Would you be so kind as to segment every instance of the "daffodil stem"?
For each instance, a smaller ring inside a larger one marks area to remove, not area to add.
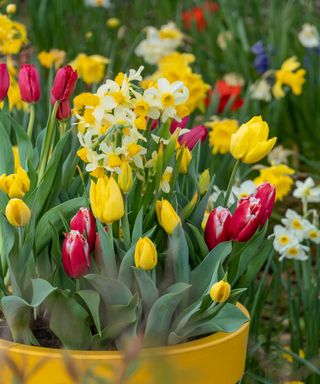
[[[56,117],[57,110],[59,105],[59,101],[56,101],[52,109],[48,122],[46,130],[46,134],[45,139],[44,146],[41,158],[39,171],[38,178],[38,184],[40,183],[44,174],[48,160],[52,143],[54,132]]]
[[[235,178],[239,167],[240,162],[239,158],[235,163],[230,177],[226,193],[224,204],[226,207],[228,204],[229,200],[233,185],[234,185]]]
[[[27,133],[30,139],[32,138],[33,128],[34,128],[35,116],[35,106],[32,102],[29,106],[30,110],[29,122],[28,124]]]

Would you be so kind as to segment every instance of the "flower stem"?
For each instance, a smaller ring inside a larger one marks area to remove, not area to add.
[[[125,195],[124,198],[124,203],[125,211],[124,215],[121,220],[122,232],[124,243],[126,250],[128,250],[129,249],[131,240],[130,239],[130,231],[128,218],[127,205],[127,195]]]
[[[28,126],[27,131],[27,133],[30,139],[32,138],[33,129],[34,125],[35,117],[35,106],[32,102],[29,107],[30,107],[30,113]]]
[[[236,175],[240,162],[240,161],[241,160],[237,159],[234,165],[229,181],[226,194],[224,203],[226,207],[228,204],[228,203],[230,196],[232,188],[233,187]]]

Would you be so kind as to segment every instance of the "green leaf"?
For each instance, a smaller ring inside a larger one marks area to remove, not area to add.
[[[212,276],[215,270],[219,263],[224,261],[227,256],[231,253],[232,249],[232,242],[224,242],[219,244],[213,249],[210,252],[201,263],[195,269],[191,271],[190,278],[190,282],[192,286],[190,292],[190,302],[197,300],[208,288],[212,280]]]
[[[151,308],[149,315],[147,319],[145,334],[145,346],[149,347],[157,345],[165,345],[167,341],[173,314],[175,311],[177,306],[180,302],[186,295],[190,286],[184,283],[177,283],[167,289],[167,292],[156,301]]]
[[[52,239],[52,228],[47,224],[51,223],[59,234],[64,228],[64,226],[61,218],[61,214],[68,222],[79,208],[85,205],[85,199],[82,197],[71,199],[63,203],[52,208],[43,215],[39,221],[36,227],[35,236],[35,242],[36,252],[39,254]]]
[[[142,301],[145,314],[146,313],[148,313],[151,307],[154,303],[159,297],[159,293],[157,288],[151,277],[149,272],[137,268],[133,268],[134,275],[139,287],[140,294]]]
[[[48,281],[38,278],[36,279],[32,279],[31,283],[32,283],[33,294],[32,297],[31,306],[35,308],[41,305],[47,298],[51,293],[57,290],[57,288],[53,287]]]
[[[12,174],[14,171],[14,160],[11,141],[6,129],[3,124],[4,123],[0,122],[0,140],[1,146],[0,167],[0,175],[4,173],[8,174]]]
[[[101,248],[102,252],[103,266],[103,271],[106,276],[114,278],[117,276],[117,266],[115,256],[113,240],[109,233],[105,230],[102,224],[97,220],[97,226],[100,238]]]
[[[198,204],[191,217],[190,216],[190,221],[196,228],[200,228],[208,203],[209,198],[210,196],[214,181],[214,177],[213,177],[210,183],[209,189],[208,190],[204,195]]]
[[[143,207],[142,207],[139,212],[136,218],[133,229],[132,236],[132,244],[136,243],[142,235],[143,233]]]
[[[204,236],[200,233],[199,229],[194,226],[190,223],[187,223],[187,224],[191,229],[196,239],[196,243],[198,244],[202,257],[203,258],[207,257],[206,256],[209,252],[208,248],[204,239]]]
[[[94,321],[94,323],[100,335],[101,333],[100,317],[99,312],[100,300],[100,296],[96,291],[90,290],[81,290],[76,292],[82,299],[84,301],[88,308],[91,314]]]
[[[171,236],[169,236],[168,257],[168,262],[171,262],[173,267],[174,272],[175,282],[183,282],[187,284],[189,281],[189,251],[183,228],[181,225],[178,225]]]

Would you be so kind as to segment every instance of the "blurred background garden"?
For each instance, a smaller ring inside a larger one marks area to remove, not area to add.
[[[193,0],[24,0],[13,2],[1,0],[0,5],[0,58],[10,67],[11,85],[9,92],[9,105],[13,115],[28,123],[27,105],[20,100],[17,82],[17,69],[21,63],[34,63],[41,73],[42,95],[49,95],[55,69],[69,62],[78,72],[80,80],[74,94],[95,91],[105,78],[112,78],[118,73],[144,65],[144,74],[148,76],[146,87],[162,74],[172,81],[182,80],[190,91],[189,119],[184,127],[204,125],[209,132],[200,161],[215,174],[217,186],[226,188],[233,164],[228,145],[235,126],[259,114],[270,126],[270,137],[277,137],[277,146],[262,163],[242,172],[235,195],[246,196],[261,181],[268,181],[276,186],[277,200],[269,228],[270,234],[282,223],[287,230],[296,218],[303,227],[307,216],[315,229],[314,242],[302,236],[299,241],[298,255],[281,254],[282,248],[274,242],[274,252],[257,265],[252,264],[252,273],[263,267],[241,300],[251,313],[250,339],[246,370],[242,383],[304,383],[313,384],[320,383],[320,265],[318,220],[320,197],[318,186],[320,179],[320,2],[315,0]],[[1,45],[6,29],[5,17],[25,25],[16,32],[22,48]],[[34,135],[44,127],[51,102],[49,97],[43,97],[36,108],[37,118]],[[217,155],[208,159],[208,151]],[[72,108],[78,108],[76,99]]]

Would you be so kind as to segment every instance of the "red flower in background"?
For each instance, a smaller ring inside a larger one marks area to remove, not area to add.
[[[207,107],[210,105],[211,100],[211,96],[217,93],[219,96],[218,112],[223,114],[224,109],[232,96],[234,100],[231,107],[231,111],[234,111],[238,109],[242,106],[244,102],[240,95],[242,89],[241,85],[230,85],[224,80],[217,81],[213,90],[209,90],[207,99],[206,99],[205,103]]]
[[[189,30],[191,29],[193,24],[195,24],[197,28],[198,31],[200,31],[207,27],[207,24],[206,15],[214,13],[218,10],[219,6],[216,2],[212,2],[208,1],[201,6],[197,6],[183,12],[182,14],[182,18],[185,30]]]

